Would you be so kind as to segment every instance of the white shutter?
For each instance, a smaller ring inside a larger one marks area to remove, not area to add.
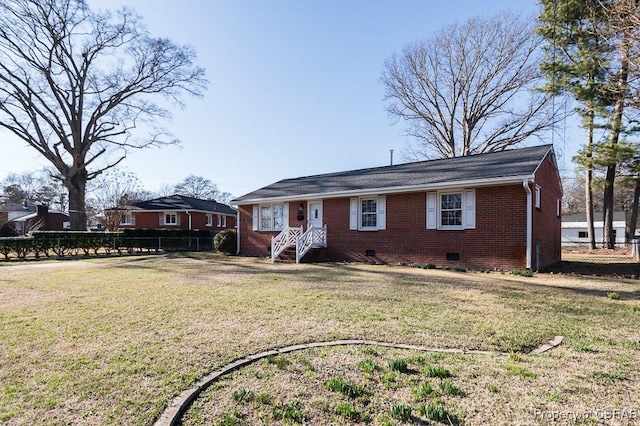
[[[357,230],[358,228],[358,199],[356,198],[351,198],[350,201],[350,216],[349,229],[352,230]]]
[[[386,228],[386,198],[384,197],[379,197],[377,201],[377,228],[380,230],[385,230]]]
[[[159,224],[160,226],[164,225],[164,213],[159,213]]]
[[[134,225],[135,225],[135,213],[131,213],[131,224]]]
[[[464,215],[464,227],[467,229],[475,229],[476,225],[475,208],[475,190],[465,190],[464,193],[465,206]]]
[[[252,224],[253,225],[252,229],[256,232],[259,228],[259,206],[257,205],[253,205],[253,209]]]
[[[283,224],[284,228],[288,227],[289,225],[289,203],[284,203],[283,208]]]
[[[429,192],[431,193],[427,193],[427,212],[426,225],[427,229],[437,229],[437,193],[433,192]]]

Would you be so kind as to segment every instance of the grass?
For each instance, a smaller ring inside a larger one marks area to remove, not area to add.
[[[522,353],[558,335],[565,336],[564,344],[541,357],[520,353],[519,358],[423,353],[382,348],[344,347],[281,355],[246,368],[210,387],[194,404],[185,417],[184,425],[290,422],[331,423],[334,417],[351,418],[347,407],[336,413],[339,404],[351,404],[360,417],[381,423],[395,402],[410,406],[416,416],[421,410],[411,390],[427,380],[426,365],[447,370],[467,397],[450,394],[440,387],[441,375],[433,378],[433,389],[441,394],[445,409],[467,423],[532,423],[531,407],[563,412],[581,412],[582,407],[606,408],[613,399],[618,407],[631,409],[640,397],[640,376],[632,364],[615,361],[639,356],[640,303],[637,281],[613,278],[581,278],[536,273],[534,280],[511,274],[455,274],[437,269],[345,264],[273,265],[262,259],[229,258],[203,253],[53,262],[16,262],[0,266],[0,418],[4,425],[41,424],[153,424],[173,398],[213,370],[249,354],[303,342],[359,338],[444,348],[462,348]],[[355,384],[365,383],[370,393],[351,399],[322,385],[335,376]],[[404,359],[414,374],[404,374],[386,369],[389,359]],[[365,379],[359,363],[371,358],[367,368],[371,379]],[[621,299],[602,297],[615,291]]]

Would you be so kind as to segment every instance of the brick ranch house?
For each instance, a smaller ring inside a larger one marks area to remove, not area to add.
[[[206,230],[217,232],[226,229],[233,229],[236,224],[237,211],[228,205],[213,201],[198,199],[180,195],[171,195],[150,200],[138,202],[122,208],[112,209],[106,211],[110,229],[163,229]]]
[[[44,205],[38,205],[25,201],[24,203],[14,204],[9,204],[0,206],[0,236],[23,236],[31,231],[42,230],[50,231],[55,230],[64,230],[70,228],[69,217],[68,213],[57,210],[50,210],[48,206]]]
[[[561,224],[560,209],[562,190],[554,151],[551,144],[499,152],[310,176],[283,180],[242,196],[231,202],[238,207],[238,251],[240,255],[277,257],[285,250],[295,250],[296,259],[361,261],[392,263],[432,263],[438,266],[511,269],[516,268],[541,269],[561,261]]]

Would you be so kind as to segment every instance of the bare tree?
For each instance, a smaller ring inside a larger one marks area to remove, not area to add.
[[[151,197],[149,192],[144,190],[142,184],[136,175],[129,170],[117,167],[104,172],[91,183],[89,191],[92,195],[87,201],[88,210],[92,215],[91,220],[96,221],[100,215],[107,220],[107,228],[112,230],[118,227],[122,215],[131,204]]]
[[[174,186],[174,192],[178,194],[194,198],[210,200],[215,200],[224,203],[228,202],[233,197],[228,193],[219,191],[218,186],[210,181],[210,180],[203,177],[193,175],[189,175],[181,182]]]
[[[196,54],[192,48],[175,44],[169,39],[152,37],[132,10],[125,8],[115,12],[92,12],[84,0],[0,0],[0,125],[35,149],[55,167],[69,192],[69,210],[72,229],[84,229],[86,225],[85,199],[87,182],[124,159],[129,149],[155,146],[177,142],[162,125],[171,115],[169,106],[183,106],[182,98],[186,95],[200,96],[207,85],[203,69],[194,64]],[[134,138],[134,129],[145,133],[142,138]]]
[[[540,39],[535,33],[535,19],[506,12],[487,18],[474,18],[461,25],[448,26],[428,40],[416,42],[408,46],[399,54],[392,55],[385,63],[385,68],[381,79],[386,89],[385,100],[389,101],[387,110],[393,119],[409,122],[408,134],[415,140],[410,147],[413,157],[453,157],[502,150],[548,130],[561,116],[552,111],[551,95],[536,90],[542,79],[538,68]]]
[[[5,203],[20,203],[28,201],[49,206],[61,210],[65,210],[66,204],[66,195],[61,186],[59,180],[52,176],[51,171],[44,169],[35,172],[13,173],[9,174],[0,184],[0,200]]]

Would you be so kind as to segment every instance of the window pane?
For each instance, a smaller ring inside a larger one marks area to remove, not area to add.
[[[267,206],[263,207],[261,207],[261,228],[264,229],[270,229],[271,227],[271,208]]]
[[[462,193],[456,193],[454,194],[441,194],[441,226],[462,226]]]
[[[375,213],[376,211],[377,200],[371,199],[373,200],[362,200],[362,213]]]
[[[377,227],[377,200],[373,199],[368,200],[361,200],[361,227],[366,228],[373,228]]]
[[[283,229],[284,227],[284,205],[275,205],[274,204],[273,209],[274,229]]]

